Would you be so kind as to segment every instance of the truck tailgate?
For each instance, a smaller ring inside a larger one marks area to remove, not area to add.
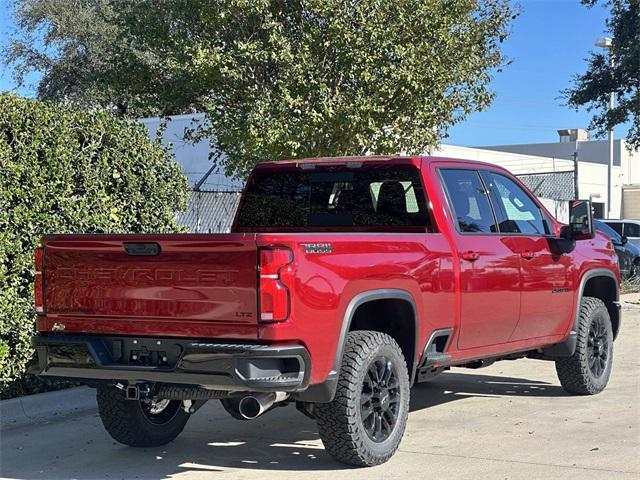
[[[188,321],[231,324],[248,326],[257,324],[257,248],[254,236],[238,234],[210,235],[56,235],[43,238],[45,313],[48,318],[85,319],[96,318],[125,320],[131,322],[152,320],[177,322]]]

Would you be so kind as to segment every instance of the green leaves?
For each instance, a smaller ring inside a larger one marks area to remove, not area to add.
[[[188,194],[188,185],[178,166],[158,142],[149,142],[145,128],[140,123],[119,119],[107,113],[93,113],[62,107],[54,103],[26,100],[13,95],[0,94],[0,389],[21,376],[32,354],[30,342],[35,314],[32,307],[33,253],[42,235],[50,233],[142,233],[179,231],[174,214],[185,207]]]
[[[504,62],[498,48],[512,14],[506,2],[376,1],[348,2],[319,0],[302,2],[262,2],[239,6],[237,2],[226,2],[220,13],[232,5],[241,10],[242,14],[220,17],[217,30],[194,39],[199,51],[216,51],[207,68],[221,82],[209,85],[210,99],[204,102],[210,124],[207,133],[214,147],[227,153],[227,173],[242,178],[257,162],[281,158],[372,153],[422,153],[441,138],[449,127],[473,111],[488,107],[492,97],[488,89],[489,71]],[[208,26],[202,22],[196,30],[206,32]]]
[[[640,149],[640,2],[636,0],[605,0],[600,2],[611,9],[611,15],[607,22],[608,29],[613,38],[611,53],[614,59],[613,67],[608,60],[608,52],[598,52],[590,54],[588,70],[584,74],[575,76],[573,87],[562,92],[570,105],[575,108],[586,106],[588,111],[596,111],[589,127],[602,135],[615,126],[630,121],[631,125],[627,138],[630,149]],[[617,100],[615,108],[608,109],[609,96],[612,91],[616,94]],[[591,7],[598,3],[598,0],[582,0],[584,4]]]
[[[473,112],[487,108],[493,98],[489,88],[492,73],[505,64],[499,45],[507,37],[509,23],[515,15],[508,0],[306,0],[302,1],[248,0],[138,0],[90,0],[61,7],[58,0],[17,0],[18,18],[22,20],[27,39],[17,38],[6,60],[19,66],[18,73],[33,68],[46,74],[39,87],[41,96],[107,109],[118,108],[119,112],[134,116],[178,114],[195,110],[206,111],[210,125],[198,133],[209,138],[213,148],[226,154],[225,168],[230,176],[243,177],[257,162],[285,158],[372,153],[423,153],[446,135],[447,129]],[[79,26],[74,15],[61,15],[60,11],[77,11],[77,17],[92,20]],[[44,31],[48,49],[40,49],[37,35]]]

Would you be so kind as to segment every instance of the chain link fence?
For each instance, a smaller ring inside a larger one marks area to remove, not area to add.
[[[574,199],[576,195],[575,188],[575,171],[559,171],[554,172],[523,174],[516,175],[537,197],[560,201],[568,201]]]

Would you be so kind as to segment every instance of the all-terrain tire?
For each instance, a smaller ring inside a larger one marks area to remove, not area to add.
[[[381,464],[390,459],[397,449],[405,431],[409,408],[410,383],[405,360],[400,348],[394,339],[388,335],[374,331],[355,331],[349,333],[346,341],[336,394],[333,402],[316,404],[315,413],[321,439],[328,453],[340,462],[356,466],[371,466]],[[373,399],[374,395],[365,390],[374,390],[371,380],[376,376],[380,377],[378,368],[381,362],[387,365],[387,370],[382,370],[385,379],[378,388],[375,406],[381,411],[375,412]],[[373,438],[367,428],[377,430],[377,416],[380,416],[380,428],[384,417],[386,429],[378,434],[378,440]],[[395,422],[391,428],[389,418],[395,418]],[[370,423],[371,415],[376,416]]]
[[[580,395],[593,395],[599,393],[606,387],[611,373],[613,357],[613,331],[609,314],[605,304],[599,299],[591,297],[584,297],[581,302],[577,330],[577,341],[575,353],[570,357],[557,359],[555,363],[558,377],[562,386],[568,393]]]
[[[151,414],[148,407],[140,400],[126,400],[123,391],[113,386],[102,385],[97,388],[97,400],[99,414],[105,428],[112,438],[121,443],[135,447],[152,447],[167,444],[176,438],[182,431],[190,416],[182,407],[182,402],[178,400],[171,400],[163,410],[157,414]]]

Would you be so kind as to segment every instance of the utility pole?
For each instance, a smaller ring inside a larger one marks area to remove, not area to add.
[[[574,167],[574,199],[577,200],[579,199],[579,192],[578,171],[578,153],[577,148],[572,155],[573,159]],[[576,143],[576,149],[577,147],[577,141]]]
[[[612,186],[612,175],[614,159],[614,132],[613,127],[610,127],[608,132],[609,152],[609,158],[607,174],[607,218],[610,219],[613,217],[612,212]],[[598,38],[595,44],[596,46],[607,50],[610,70],[612,71],[614,66],[614,60],[612,50],[612,39],[608,37]],[[615,92],[612,90],[610,94],[609,103],[609,113],[615,108]]]

